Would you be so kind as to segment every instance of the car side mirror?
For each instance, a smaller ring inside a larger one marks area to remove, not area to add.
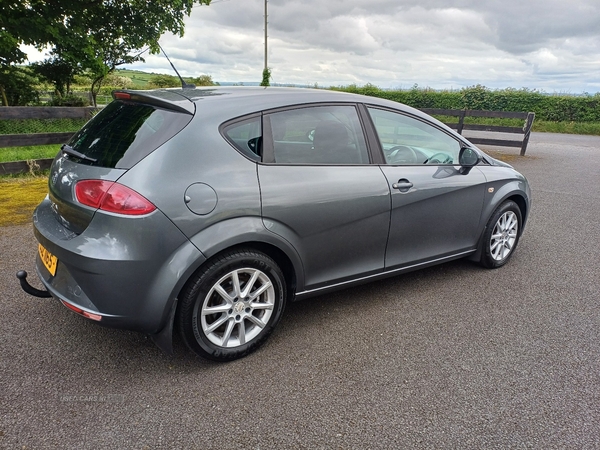
[[[467,147],[460,148],[459,157],[459,163],[461,167],[460,172],[462,174],[468,174],[471,169],[482,161],[482,156],[475,150],[471,148]]]

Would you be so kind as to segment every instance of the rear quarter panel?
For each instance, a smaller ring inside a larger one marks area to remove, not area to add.
[[[189,239],[218,222],[239,217],[260,217],[260,196],[257,175],[256,163],[242,156],[225,141],[218,132],[218,123],[204,121],[197,116],[183,131],[143,160],[123,176],[120,182],[138,191],[156,205]],[[212,188],[216,196],[214,208],[205,214],[198,214],[191,211],[186,204],[186,191],[191,184],[201,183]]]

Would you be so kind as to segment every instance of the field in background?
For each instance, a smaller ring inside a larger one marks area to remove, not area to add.
[[[136,89],[145,89],[150,81],[151,77],[158,75],[158,74],[144,72],[135,70],[123,69],[119,69],[115,72],[120,76],[124,76],[130,78],[134,84]]]

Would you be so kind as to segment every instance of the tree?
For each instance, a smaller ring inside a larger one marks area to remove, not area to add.
[[[26,58],[26,54],[19,49],[19,43],[17,39],[8,32],[6,30],[0,29],[0,67],[7,67],[13,64],[22,63]]]
[[[182,82],[176,77],[171,75],[161,74],[159,75],[155,75],[150,78],[149,83],[149,88],[159,88],[180,87]]]
[[[72,65],[89,71],[92,79],[91,91],[94,101],[105,77],[120,65],[143,60],[142,56],[147,46],[151,53],[159,53],[158,40],[167,31],[180,36],[184,33],[184,17],[190,14],[194,4],[210,4],[210,0],[99,0],[82,3],[76,0],[53,1],[49,0],[2,0],[2,14],[0,18],[0,64],[15,64],[23,55],[19,53],[19,44],[32,44],[40,48],[51,45],[53,55]]]
[[[194,85],[199,86],[214,86],[219,84],[215,83],[210,75],[201,75],[197,77],[192,79],[191,81]]]
[[[271,69],[267,67],[263,70],[262,79],[260,86],[266,86],[264,87],[270,86],[271,70]]]
[[[121,89],[129,89],[134,87],[135,85],[130,77],[125,76],[118,73],[120,72],[113,72],[106,77],[104,81],[108,86],[115,87]]]
[[[41,79],[50,83],[54,86],[57,95],[62,98],[69,94],[71,84],[74,82],[75,76],[81,73],[81,67],[77,65],[72,64],[65,60],[55,56],[54,56],[42,62],[33,64],[32,63],[32,68],[38,75]]]
[[[39,99],[38,93],[36,87],[39,81],[31,69],[27,67],[10,66],[0,67],[0,94],[3,106],[23,106],[32,103],[37,103]]]

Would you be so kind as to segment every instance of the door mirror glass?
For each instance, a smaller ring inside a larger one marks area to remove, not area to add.
[[[475,150],[467,147],[460,148],[459,157],[459,164],[464,167],[472,167],[480,163],[482,159],[479,153]]]

